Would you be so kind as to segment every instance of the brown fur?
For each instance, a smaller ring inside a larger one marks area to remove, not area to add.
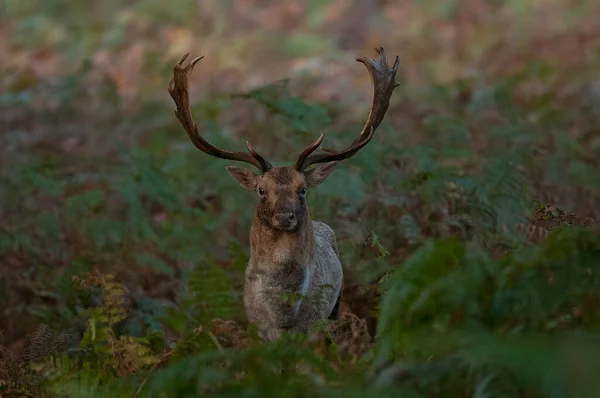
[[[251,255],[246,274],[244,301],[249,320],[257,325],[262,337],[270,340],[280,335],[283,330],[307,332],[316,320],[338,317],[342,277],[342,271],[334,232],[325,224],[310,219],[305,199],[306,190],[323,182],[331,172],[337,161],[347,159],[355,154],[371,140],[375,130],[380,124],[389,106],[389,101],[394,89],[400,84],[394,79],[400,63],[398,55],[390,68],[384,47],[376,48],[380,60],[374,60],[365,56],[356,59],[366,66],[373,84],[373,101],[369,116],[362,130],[350,145],[340,151],[325,151],[317,153],[324,138],[324,133],[301,153],[293,167],[274,167],[254,150],[250,143],[245,143],[249,152],[233,152],[217,148],[201,136],[191,114],[189,95],[189,78],[194,66],[204,57],[197,57],[186,65],[187,54],[176,64],[168,90],[177,107],[175,113],[193,144],[204,153],[218,158],[244,162],[253,165],[262,172],[258,176],[250,170],[231,166],[226,169],[241,187],[258,192],[259,198],[251,231]],[[292,293],[306,295],[296,306],[283,301],[281,296]]]
[[[255,190],[259,196],[250,233],[251,250],[244,289],[244,305],[249,321],[257,326],[261,337],[265,340],[272,340],[280,336],[283,330],[308,333],[315,321],[335,317],[341,291],[343,272],[339,257],[335,235],[332,229],[324,223],[311,220],[302,189],[317,185],[326,179],[333,168],[334,162],[316,167],[305,173],[301,173],[290,167],[276,167],[258,176],[247,169],[228,167],[229,174],[244,188]],[[280,226],[276,216],[282,214],[294,214],[295,225]]]

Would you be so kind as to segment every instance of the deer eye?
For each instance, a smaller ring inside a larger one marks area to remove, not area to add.
[[[306,194],[307,190],[306,187],[303,187],[300,192],[301,192],[302,195]]]
[[[263,188],[259,188],[258,191],[258,192],[260,195],[264,195],[265,194],[265,190]]]

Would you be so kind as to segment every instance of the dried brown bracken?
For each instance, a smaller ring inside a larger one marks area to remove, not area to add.
[[[22,349],[12,351],[0,346],[0,385],[3,380],[10,388],[17,389],[21,387],[34,387],[40,384],[43,379],[44,375],[37,373],[31,369],[30,364],[33,362],[40,361],[60,353],[64,351],[72,341],[72,335],[65,333],[56,334],[50,326],[46,324],[40,324],[33,333],[26,335],[23,339]]]

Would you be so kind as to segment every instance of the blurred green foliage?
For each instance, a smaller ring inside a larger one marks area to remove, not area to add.
[[[473,57],[456,79],[433,79],[436,68],[448,67],[446,52],[427,60],[412,42],[433,40],[425,33],[408,41],[416,25],[408,26],[405,60],[424,75],[399,87],[375,139],[350,161],[341,163],[325,184],[309,193],[311,216],[335,228],[346,276],[344,318],[317,325],[333,344],[287,335],[276,343],[260,344],[253,330],[245,324],[241,298],[252,212],[251,197],[226,176],[225,164],[195,151],[173,116],[165,92],[173,62],[156,48],[148,49],[138,72],[145,77],[137,95],[129,96],[125,71],[99,72],[103,52],[128,56],[133,42],[159,40],[160,33],[174,37],[167,48],[189,38],[177,26],[188,25],[197,33],[195,7],[215,12],[208,42],[220,63],[252,59],[253,42],[274,34],[269,29],[245,36],[228,25],[228,12],[241,2],[178,1],[176,6],[155,1],[107,2],[93,6],[69,0],[53,0],[38,4],[8,0],[4,4],[5,17],[10,21],[9,47],[32,53],[57,53],[75,65],[69,70],[42,78],[26,68],[7,70],[3,78],[0,177],[0,339],[0,396],[108,396],[112,397],[263,396],[550,397],[596,397],[600,388],[596,370],[600,367],[600,237],[595,221],[600,203],[600,118],[596,76],[600,61],[600,42],[590,41],[591,51],[568,67],[534,54],[534,44],[523,62],[507,43],[490,54],[473,33]],[[322,129],[329,129],[326,146],[339,148],[364,122],[351,101],[311,101],[301,94],[314,87],[314,76],[294,76],[282,82],[244,89],[209,88],[209,95],[193,101],[192,110],[207,137],[218,146],[243,148],[235,130],[247,132],[278,160],[288,161]],[[323,63],[343,51],[326,29],[337,3],[309,1],[306,6],[306,26],[281,33],[281,41],[257,47],[258,59],[266,48],[282,58],[325,54]],[[459,1],[413,2],[414,24],[422,20],[469,22]],[[534,7],[534,2],[473,2],[503,9],[522,25]],[[504,50],[518,67],[494,72],[484,67]],[[262,22],[282,17],[281,27],[294,21],[294,9],[268,14]],[[483,37],[489,28],[504,37],[491,16],[489,26],[479,22]],[[31,330],[22,354],[15,354],[20,336]],[[233,45],[220,29],[225,25],[242,44]],[[581,7],[569,9],[569,17],[582,16]],[[43,139],[31,144],[38,128]],[[341,13],[339,24],[353,15]],[[49,326],[67,333],[54,335]],[[373,25],[385,18],[377,13]]]

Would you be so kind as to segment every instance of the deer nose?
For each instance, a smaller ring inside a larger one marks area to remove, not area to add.
[[[296,219],[295,213],[291,212],[283,212],[275,214],[274,219],[275,222],[278,227],[288,228],[289,227],[293,227],[295,223]]]
[[[291,222],[295,220],[295,214],[291,212],[286,212],[284,213],[279,213],[275,215],[275,219],[279,222],[283,223],[287,222]]]

